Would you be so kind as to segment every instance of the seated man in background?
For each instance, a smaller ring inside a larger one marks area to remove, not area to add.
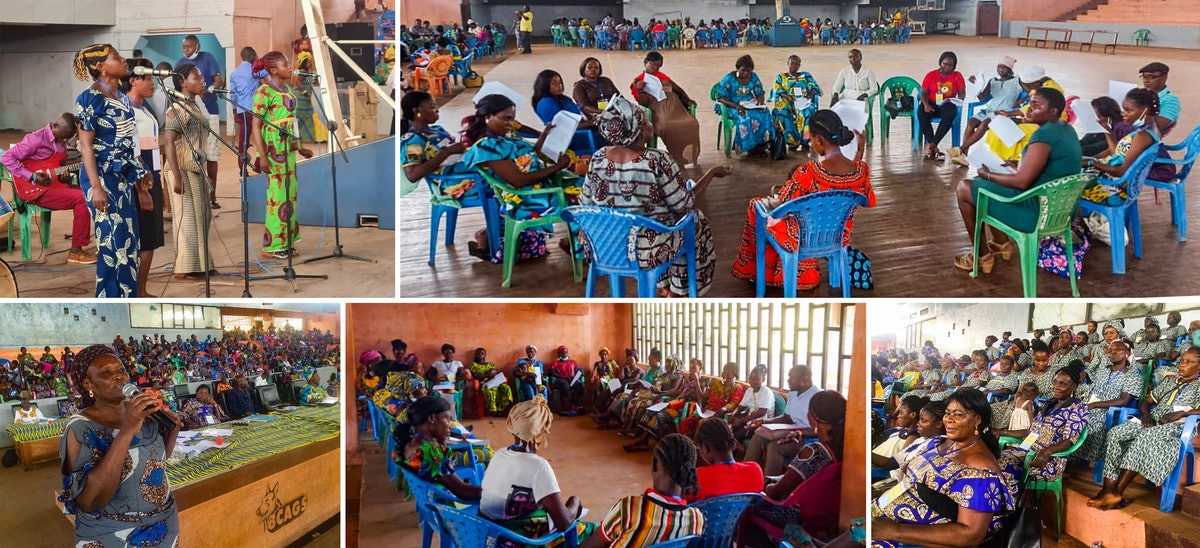
[[[19,394],[21,398],[19,406],[14,406],[15,413],[13,422],[17,424],[37,423],[47,420],[43,415],[36,405],[31,402],[32,397],[29,391],[23,391]]]
[[[766,475],[770,476],[783,474],[786,461],[797,455],[803,446],[803,440],[790,439],[792,431],[799,431],[800,437],[814,437],[813,432],[808,421],[809,402],[814,394],[819,393],[822,389],[813,385],[811,369],[805,365],[798,365],[791,368],[788,378],[789,390],[784,415],[765,421],[756,421],[758,426],[747,448],[745,460],[757,462],[762,466]]]
[[[255,412],[250,388],[247,379],[242,375],[238,375],[235,380],[233,389],[225,391],[225,396],[228,415],[234,419],[242,418],[251,415]]]
[[[78,186],[70,187],[65,184],[51,184],[55,181],[44,169],[58,166],[44,166],[35,173],[26,165],[58,158],[60,161],[66,158],[67,150],[66,143],[76,136],[76,120],[72,113],[65,113],[45,127],[27,135],[22,140],[0,156],[0,161],[13,176],[18,195],[22,200],[52,211],[70,210],[74,212],[71,249],[68,254],[67,263],[86,264],[96,264],[96,255],[83,249],[90,244],[92,220],[82,191]]]

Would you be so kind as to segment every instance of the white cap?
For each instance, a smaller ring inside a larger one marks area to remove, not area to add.
[[[1045,69],[1040,66],[1032,65],[1021,68],[1019,79],[1020,83],[1027,84],[1033,83],[1041,80],[1046,76]]]

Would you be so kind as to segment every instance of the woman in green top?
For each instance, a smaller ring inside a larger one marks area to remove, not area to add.
[[[484,385],[500,373],[496,368],[495,364],[486,360],[486,349],[481,347],[476,349],[473,362],[469,365],[470,374],[477,384],[476,393],[482,393],[487,413],[494,416],[499,416],[505,413],[513,402],[511,387],[506,383],[501,383],[495,387],[489,388]]]
[[[992,173],[987,167],[980,167],[977,179],[961,181],[956,190],[959,208],[970,241],[974,241],[976,210],[979,188],[985,188],[1002,196],[1011,197],[1056,179],[1080,173],[1082,154],[1077,135],[1072,127],[1059,118],[1066,106],[1065,96],[1059,91],[1045,86],[1035,91],[1030,100],[1026,121],[1040,126],[1031,137],[1015,174]],[[1031,199],[1015,204],[991,203],[988,214],[1001,219],[1017,230],[1028,231],[1034,229],[1039,213],[1037,200]],[[989,252],[979,257],[980,266],[984,273],[990,273],[994,264],[994,252],[1006,259],[1010,258],[1015,249],[1015,244],[997,231],[995,240],[987,242]],[[954,266],[964,270],[972,270],[975,258],[972,252],[955,257]]]

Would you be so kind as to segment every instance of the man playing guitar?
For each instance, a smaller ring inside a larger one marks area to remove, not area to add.
[[[67,263],[93,264],[97,261],[95,253],[84,251],[90,242],[92,221],[82,190],[65,184],[67,169],[59,168],[57,164],[67,155],[66,143],[76,135],[76,120],[72,113],[63,113],[59,118],[45,127],[26,136],[22,141],[0,155],[0,161],[13,175],[18,196],[25,201],[50,210],[73,210],[72,246],[68,254]]]

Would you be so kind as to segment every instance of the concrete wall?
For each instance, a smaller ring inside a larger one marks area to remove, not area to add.
[[[1136,30],[1146,28],[1150,30],[1149,45],[1155,47],[1165,47],[1191,49],[1200,49],[1200,26],[1168,26],[1136,24],[1116,24],[1042,21],[1020,21],[1004,19],[1001,23],[1001,36],[1013,38],[1025,37],[1027,27],[1051,26],[1057,28],[1096,30],[1110,30],[1119,32],[1117,44],[1127,50],[1137,47],[1133,45],[1133,35]]]
[[[624,348],[632,346],[632,306],[627,304],[347,304],[346,362],[356,362],[362,352],[374,348],[391,358],[391,339],[403,339],[426,367],[439,358],[442,343],[449,343],[457,347],[456,359],[469,364],[476,346],[488,349],[488,358],[502,370],[510,370],[524,353],[526,344],[533,344],[539,348],[539,359],[545,362],[553,359],[553,350],[562,344],[570,348],[573,357],[588,369],[597,360],[596,349],[605,345],[621,358]]]
[[[202,340],[207,336],[221,337],[221,330],[187,329],[135,329],[130,326],[129,304],[91,303],[12,303],[0,305],[0,324],[6,327],[0,331],[0,348],[12,350],[24,346],[28,347],[38,356],[43,346],[48,345],[57,353],[65,345],[77,349],[88,344],[101,343],[110,344],[118,333],[121,337],[164,334],[172,341],[177,333],[187,338],[194,334]],[[67,309],[69,313],[63,315],[63,309]],[[93,308],[97,313],[92,315]]]
[[[14,0],[4,2],[3,22],[10,24],[22,24],[45,25],[59,24],[82,25],[113,25],[116,21],[116,0],[52,0],[24,1]]]
[[[1092,0],[1058,0],[1054,2],[1046,2],[1042,0],[1004,0],[1001,5],[1001,19],[1007,21],[1030,21],[1034,20],[1047,21],[1056,21],[1062,19],[1067,13],[1084,6],[1095,2]]]

